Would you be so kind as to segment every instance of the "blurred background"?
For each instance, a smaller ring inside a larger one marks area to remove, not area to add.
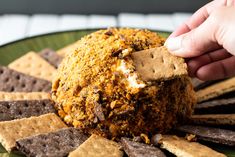
[[[167,31],[171,32],[184,21],[191,16],[192,13],[205,4],[209,2],[209,0],[0,0],[0,45],[13,41],[27,37],[43,34],[61,31],[65,31],[79,29],[99,28],[110,27],[129,27],[146,28],[156,30]]]

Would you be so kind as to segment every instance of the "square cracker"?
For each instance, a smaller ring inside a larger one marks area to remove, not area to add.
[[[47,81],[48,80],[41,79],[31,76],[24,74],[8,68],[4,66],[0,66],[0,91],[9,92],[50,92],[51,90],[51,82]]]
[[[162,80],[160,79],[166,80],[174,78],[183,75],[187,75],[187,66],[183,58],[178,57],[171,54],[169,52],[166,47],[162,46],[157,48],[149,49],[132,53],[131,56],[133,60],[136,70],[143,80],[147,81]]]
[[[1,92],[0,90],[0,101],[11,101],[28,100],[37,100],[50,99],[50,94],[45,92]]]
[[[39,55],[34,52],[30,52],[25,55],[17,59],[8,65],[8,67],[15,70],[32,76],[51,81],[53,80],[53,76],[56,70],[55,68],[42,58]]]
[[[62,48],[58,50],[57,51],[57,52],[60,56],[65,57],[66,55],[67,54],[74,51],[76,49],[77,43],[76,41],[75,43],[73,43],[69,45],[67,45],[67,46]]]
[[[50,100],[46,99],[42,100],[29,100],[11,101],[0,101],[0,121],[8,121],[16,119],[27,118],[33,116],[38,116],[49,113],[56,113],[56,111],[54,107],[54,102]]]
[[[67,127],[61,120],[60,118],[53,113],[42,115],[38,117],[25,118],[16,120],[1,122],[0,123],[0,141],[5,148],[6,150],[10,152],[16,145],[16,141],[22,138],[23,138],[39,134],[52,132]]]
[[[175,136],[165,135],[161,140],[161,148],[168,150],[170,152],[175,155],[179,157],[226,157],[225,155],[215,151],[210,148],[200,144],[196,142],[190,142],[182,138]]]
[[[223,144],[231,146],[235,146],[235,133],[234,131],[217,128],[201,126],[191,125],[184,125],[176,128],[178,131],[192,134],[196,135],[197,138],[206,141],[208,141],[216,143]]]
[[[59,130],[58,131],[45,134],[42,134],[21,139],[17,141],[17,149],[24,154],[29,156],[33,156],[54,157],[63,157],[67,156],[70,152],[74,150],[85,141],[88,137],[85,135],[79,130],[75,128],[69,127],[71,128],[67,128]]]
[[[83,157],[121,157],[123,156],[123,152],[119,149],[121,148],[119,144],[115,142],[99,136],[93,134],[81,145],[75,150],[69,154],[69,157],[78,157],[76,156]]]
[[[38,54],[49,63],[55,67],[55,68],[59,68],[58,67],[61,62],[63,58],[63,57],[58,54],[54,51],[50,49],[45,49],[43,50]]]
[[[202,124],[219,125],[235,125],[235,114],[206,114],[204,115],[192,115],[191,118],[192,122],[196,124]]]
[[[210,99],[215,98],[219,96],[230,92],[235,91],[235,77],[228,79],[212,85],[203,89],[200,90],[196,92],[197,100],[199,102],[205,101]]]

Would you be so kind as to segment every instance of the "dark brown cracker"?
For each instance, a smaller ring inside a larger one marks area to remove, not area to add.
[[[9,121],[15,119],[27,118],[33,116],[38,116],[44,114],[51,113],[55,113],[55,111],[53,103],[51,100],[33,100],[25,101],[27,100],[23,100],[21,101],[0,101],[0,121]]]
[[[77,129],[73,128],[66,128],[58,131],[45,134],[38,135],[36,136],[32,136],[24,139],[20,139],[16,144],[17,145],[17,149],[24,154],[30,156],[39,157],[43,156],[44,157],[62,157],[67,156],[70,152],[74,150],[84,142],[88,137],[81,132]]]
[[[235,114],[208,114],[206,115],[192,115],[191,117],[191,121],[196,124],[201,124],[218,125],[235,125]]]
[[[220,99],[208,101],[195,105],[194,112],[196,114],[214,114],[218,113],[222,114],[223,112],[223,114],[228,113],[235,113],[235,98],[230,98],[226,99]]]
[[[3,66],[0,66],[0,91],[11,92],[49,92],[51,89],[51,83],[48,81],[37,78],[15,71]]]
[[[45,49],[43,50],[38,54],[47,61],[56,68],[58,68],[59,65],[63,58],[54,51],[50,49]]]
[[[205,81],[202,81],[196,78],[192,78],[192,83],[195,91],[197,91],[211,85],[217,82],[222,81],[220,80]]]
[[[235,146],[235,132],[233,131],[216,128],[209,127],[197,126],[189,125],[185,125],[177,128],[177,130],[183,132],[193,134],[197,136],[197,138],[205,141],[209,141],[211,142],[223,144],[231,146]]]
[[[126,138],[121,138],[121,143],[125,152],[126,152],[129,157],[154,157],[152,156],[161,157],[166,157],[162,151],[156,147],[152,146],[142,143],[131,141],[130,139]]]
[[[133,59],[136,70],[143,80],[147,81],[164,79],[165,80],[174,78],[178,76],[185,75],[187,75],[187,68],[186,63],[185,63],[183,58],[177,57],[170,54],[168,50],[164,47],[163,46],[161,47],[155,48],[136,52],[132,54],[132,59]]]

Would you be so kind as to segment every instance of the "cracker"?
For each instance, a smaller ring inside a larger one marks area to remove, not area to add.
[[[57,51],[57,52],[60,56],[65,57],[66,55],[67,54],[74,51],[75,50],[77,46],[77,42],[76,42],[74,43],[73,43],[69,45],[67,45],[67,46],[62,48],[58,50]]]
[[[235,114],[208,114],[206,115],[192,115],[191,118],[192,122],[196,124],[202,124],[219,125],[235,125]]]
[[[235,91],[235,77],[228,79],[215,84],[208,87],[200,90],[196,92],[198,102],[200,102],[205,101],[210,99],[215,98],[226,93],[228,93],[234,91]]]
[[[16,146],[17,144],[17,149],[21,152],[26,155],[31,156],[56,157],[62,157],[67,156],[70,152],[74,150],[84,142],[88,137],[82,133],[82,132],[77,129],[73,128],[66,128],[58,131],[45,134],[41,134],[36,136],[26,137],[28,138],[18,140]]]
[[[25,55],[17,59],[8,65],[8,67],[12,69],[29,75],[43,79],[50,81],[52,81],[54,73],[55,73],[56,69],[46,61],[34,52],[30,52]]]
[[[163,79],[165,80],[174,78],[178,76],[185,75],[187,75],[187,68],[186,63],[185,63],[183,58],[177,57],[170,54],[168,50],[164,47],[160,47],[141,51],[135,52],[131,55],[137,72],[139,73],[142,79],[146,81],[159,80]]]
[[[200,144],[196,142],[190,142],[182,138],[180,138],[176,136],[164,135],[161,141],[161,148],[168,150],[168,151],[177,156],[182,157],[226,157],[225,155],[215,151],[210,148]]]
[[[12,101],[27,100],[37,100],[50,99],[50,94],[45,92],[32,92],[28,93],[24,92],[0,92],[0,101]]]
[[[61,62],[63,58],[54,51],[50,49],[45,49],[43,50],[38,54],[49,63],[55,67],[55,68],[59,68],[58,67]]]
[[[52,132],[63,128],[67,127],[61,120],[60,118],[53,113],[42,115],[38,117],[25,118],[16,120],[1,122],[0,123],[0,141],[5,148],[6,150],[10,152],[16,145],[16,141],[22,138],[23,138],[39,134]]]
[[[3,66],[0,66],[0,91],[9,92],[50,92],[51,88],[51,83],[48,81],[30,76],[16,71]]]
[[[235,132],[233,131],[216,128],[200,126],[186,125],[182,126],[177,127],[177,130],[183,132],[192,134],[196,135],[197,138],[202,140],[216,143],[223,144],[231,146],[235,146]]]
[[[159,157],[166,157],[165,155],[159,148],[142,143],[131,141],[130,139],[126,138],[121,138],[121,143],[125,152],[126,152],[129,157],[150,157],[154,156]]]
[[[75,150],[69,154],[69,157],[78,157],[76,156],[83,157],[119,157],[123,156],[123,152],[120,149],[120,148],[119,144],[115,142],[93,134],[81,145]]]
[[[196,114],[214,114],[218,113],[222,114],[223,112],[223,114],[228,113],[234,113],[235,109],[235,97],[233,98],[223,99],[219,99],[208,101],[195,105],[194,112]]]
[[[51,113],[55,113],[54,105],[53,101],[49,100],[28,100],[30,101],[24,100],[20,100],[22,101],[0,101],[0,121],[7,121],[17,119],[25,118],[33,116],[38,116],[44,114]]]
[[[196,78],[193,78],[192,81],[193,86],[195,91],[197,91],[204,88],[209,86],[222,80],[218,80],[206,81],[202,81]]]

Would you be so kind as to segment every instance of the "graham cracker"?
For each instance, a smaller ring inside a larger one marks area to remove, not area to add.
[[[220,153],[215,151],[210,148],[200,144],[196,142],[190,142],[182,138],[176,136],[164,135],[161,141],[161,148],[168,150],[170,152],[175,155],[179,157],[226,157],[226,155]]]
[[[228,145],[231,146],[235,146],[235,133],[234,131],[222,129],[210,127],[201,126],[191,125],[184,125],[176,128],[178,131],[192,134],[196,135],[197,139],[198,139],[211,142]]]
[[[56,68],[58,68],[59,65],[63,58],[64,57],[62,57],[54,51],[50,49],[45,49],[43,50],[38,54],[49,63],[55,67]]]
[[[200,90],[196,92],[197,100],[199,102],[205,101],[210,99],[215,98],[222,95],[230,92],[235,91],[235,77],[231,77],[233,78],[228,79],[212,85],[203,89]]]
[[[60,118],[53,113],[49,113],[49,114],[42,115],[38,117],[25,118],[16,120],[1,122],[0,123],[0,141],[7,151],[10,152],[16,145],[16,141],[23,138],[39,134],[52,132],[67,127],[61,120]]]
[[[0,101],[12,101],[27,100],[37,100],[50,99],[50,94],[45,92],[0,92]]]
[[[121,143],[123,147],[124,150],[129,157],[149,157],[153,156],[160,157],[166,157],[166,155],[158,148],[151,145],[150,145],[143,143],[133,141],[130,139],[121,137]]]
[[[25,55],[17,59],[8,65],[8,67],[12,69],[29,75],[43,79],[50,81],[52,81],[54,73],[55,73],[56,69],[46,61],[37,54],[34,52],[30,52]]]
[[[165,79],[164,80],[175,78],[176,76],[187,75],[187,66],[185,62],[184,63],[184,59],[176,56],[174,56],[168,51],[166,47],[162,46],[157,48],[149,49],[132,53],[131,56],[133,60],[136,70],[143,80],[148,81]]]
[[[17,150],[28,156],[32,156],[51,157],[63,157],[67,156],[70,152],[74,150],[85,141],[88,137],[80,131],[77,129],[71,127],[69,128],[65,128],[54,132],[33,136],[18,140],[17,143]]]
[[[192,115],[191,118],[192,122],[196,124],[203,124],[220,125],[235,125],[235,114],[206,114],[208,115],[204,114],[206,115]]]
[[[43,99],[45,100],[29,100],[11,101],[0,101],[0,121],[8,121],[16,119],[27,118],[33,116],[38,116],[49,113],[56,113],[56,111],[54,107],[54,102],[48,99]]]
[[[57,49],[57,54],[58,54],[63,57],[67,56],[65,55],[67,54],[74,51],[76,49],[77,43],[76,41],[75,43],[73,43],[69,45],[58,50]]]
[[[48,80],[41,79],[18,72],[14,70],[8,68],[4,66],[0,66],[0,91],[9,92],[50,92],[51,90],[51,82],[47,81]]]
[[[119,144],[115,142],[99,136],[93,134],[82,144],[75,150],[69,154],[69,157],[107,157],[121,157],[123,156],[123,152],[119,149],[121,148]]]

